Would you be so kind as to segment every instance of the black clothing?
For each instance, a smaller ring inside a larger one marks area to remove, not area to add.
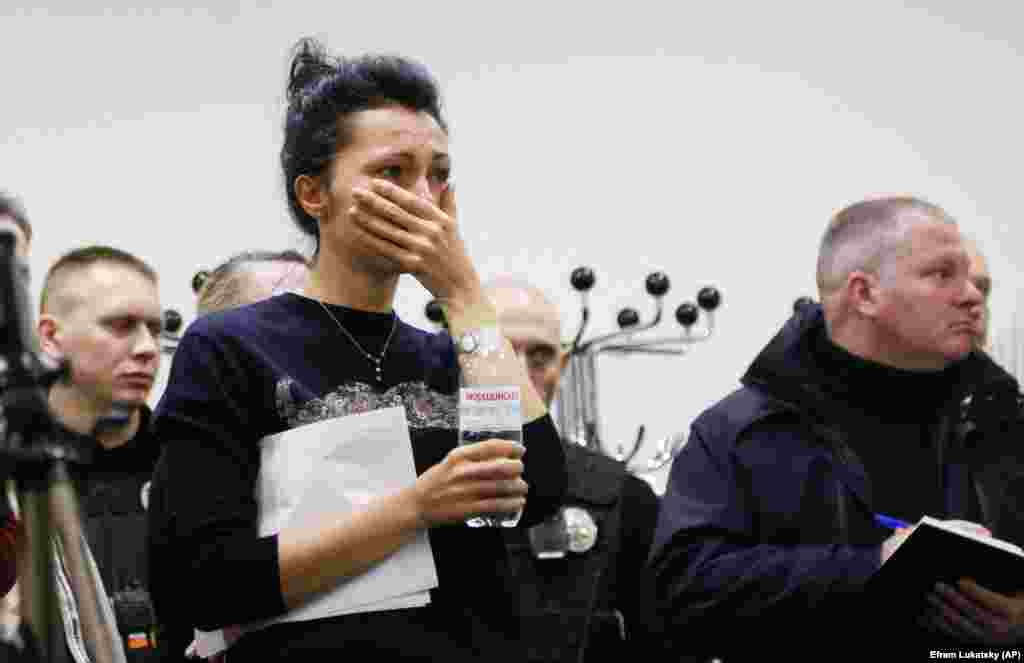
[[[143,405],[138,432],[128,441],[118,447],[106,449],[90,438],[78,438],[88,445],[89,464],[73,468],[80,498],[80,510],[85,533],[108,595],[115,604],[115,612],[129,662],[152,660],[157,654],[154,647],[161,645],[154,633],[155,621],[147,589],[148,570],[146,548],[146,510],[150,481],[162,447],[150,428],[151,410]]]
[[[522,589],[524,624],[523,638],[528,650],[527,660],[540,662],[594,660],[625,654],[638,647],[648,648],[658,642],[652,609],[653,587],[646,565],[657,517],[658,498],[646,482],[627,473],[623,464],[574,444],[567,444],[565,450],[569,482],[563,506],[585,509],[597,524],[597,538],[592,548],[583,552],[567,552],[563,558],[545,559],[536,557],[525,528],[509,531],[506,538],[512,556],[513,576]]]
[[[892,532],[875,521],[878,512],[916,522],[923,515],[993,524],[994,514],[979,475],[979,451],[1006,441],[978,434],[978,409],[964,405],[985,396],[997,381],[989,358],[975,352],[944,371],[925,374],[894,370],[850,355],[828,342],[820,307],[802,307],[759,355],[743,378],[743,387],[702,414],[693,424],[690,440],[674,462],[659,518],[652,558],[660,603],[680,651],[716,653],[753,648],[765,656],[773,645],[788,656],[811,656],[812,648],[789,649],[783,635],[795,627],[847,647],[865,646],[877,653],[890,642],[940,644],[943,639],[920,630],[902,616],[886,614],[886,605],[865,595],[865,585],[880,564],[880,545]]]
[[[153,591],[158,613],[168,623],[187,623],[206,630],[271,618],[284,613],[277,556],[277,535],[259,537],[255,489],[260,463],[260,438],[324,419],[393,406],[405,406],[417,475],[441,461],[457,442],[457,365],[450,337],[423,332],[398,320],[377,381],[372,365],[340,331],[317,301],[290,292],[247,306],[204,316],[190,326],[177,348],[168,387],[158,407],[156,426],[168,444],[157,471],[150,514]],[[515,589],[507,582],[507,560],[500,531],[455,524],[428,531],[439,580],[427,607],[352,615],[276,625],[248,633],[229,651],[244,661],[247,653],[277,660],[307,660],[317,653],[357,657],[373,655],[377,659],[470,660],[477,656],[517,658],[519,639]],[[538,522],[556,509],[565,488],[564,456],[550,417],[545,416],[523,426],[525,474],[530,489],[522,525]],[[329,310],[369,353],[380,353],[393,326],[392,314],[374,314],[331,305]]]
[[[81,513],[90,547],[98,565],[104,585],[110,596],[136,585],[144,585],[148,574],[145,551],[146,535],[146,507],[150,483],[161,449],[159,442],[150,429],[151,412],[148,407],[142,407],[138,433],[124,444],[109,450],[92,441],[89,464],[76,469],[75,477],[79,487]]]
[[[817,379],[828,391],[829,397],[860,413],[886,422],[886,438],[852,435],[846,440],[849,448],[862,464],[871,482],[872,499],[878,512],[909,522],[916,522],[924,515],[935,515],[937,506],[943,503],[941,482],[937,471],[910,472],[910,468],[937,468],[938,451],[932,430],[938,412],[949,405],[963,376],[963,368],[959,363],[939,372],[914,372],[897,369],[860,358],[835,345],[827,336],[822,325],[812,333],[812,352],[816,362]]]

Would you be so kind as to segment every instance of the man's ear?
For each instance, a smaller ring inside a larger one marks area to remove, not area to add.
[[[854,271],[847,278],[845,286],[846,296],[850,309],[865,317],[873,318],[877,316],[881,305],[880,293],[880,283],[877,275],[868,272]]]
[[[558,361],[559,365],[559,372],[560,376],[563,374],[568,364],[571,355],[569,350],[561,349],[560,354]]]
[[[63,358],[64,354],[61,343],[61,326],[58,320],[53,316],[49,314],[44,314],[40,316],[37,325],[37,330],[39,339],[40,349],[48,355],[58,360]]]
[[[295,179],[294,189],[297,200],[306,213],[322,222],[327,221],[329,209],[329,197],[322,184],[320,176],[300,175]]]

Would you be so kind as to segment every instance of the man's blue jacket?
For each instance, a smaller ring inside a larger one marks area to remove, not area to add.
[[[837,397],[842,391],[841,377],[825,375],[816,364],[809,339],[825,325],[820,307],[808,305],[799,309],[753,363],[743,378],[743,386],[700,415],[692,426],[690,438],[673,465],[660,512],[651,559],[656,576],[660,606],[681,651],[716,653],[769,645],[785,647],[802,639],[840,637],[847,647],[854,631],[860,641],[904,635],[917,627],[896,620],[864,593],[865,584],[880,566],[880,545],[892,532],[876,523],[870,481],[848,441],[855,435],[877,439],[880,444],[897,443],[906,436],[899,422],[883,422]],[[913,472],[935,471],[945,499],[945,512],[928,514],[942,518],[966,519],[994,526],[1005,483],[984,480],[986,475],[1005,477],[999,452],[994,452],[993,434],[1003,439],[1019,417],[1017,383],[982,353],[973,353],[962,361],[961,378],[945,406],[935,413],[933,442],[937,452],[934,468],[907,468],[909,478]]]

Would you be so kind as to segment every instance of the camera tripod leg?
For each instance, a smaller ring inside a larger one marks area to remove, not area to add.
[[[49,503],[45,480],[41,478],[31,478],[20,482],[19,496],[21,519],[24,524],[25,544],[19,557],[19,571],[18,588],[21,598],[21,613],[33,637],[36,651],[46,661],[66,661],[66,647],[55,578],[55,562],[50,542],[51,522]]]
[[[28,563],[23,565],[19,577],[27,605],[25,611],[39,650],[47,663],[67,662],[69,650],[59,596],[69,593],[77,611],[82,641],[90,661],[97,663],[122,663],[125,659],[109,603],[101,588],[102,582],[87,547],[79,519],[76,490],[63,461],[57,459],[48,470],[46,479],[21,480],[21,501],[28,542]],[[58,586],[58,574],[66,587]]]

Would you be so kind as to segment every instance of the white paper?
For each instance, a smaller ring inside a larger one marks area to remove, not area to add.
[[[314,527],[364,508],[372,499],[394,493],[416,481],[416,475],[405,408],[393,407],[309,424],[261,439],[261,465],[256,492],[260,508],[259,535],[268,537],[286,527]],[[333,589],[276,618],[242,627],[243,631],[254,630],[274,623],[309,620],[344,614],[423,606],[429,603],[429,590],[439,584],[427,532],[423,531],[412,541],[362,574],[346,580]],[[234,639],[219,631],[212,633],[198,632],[196,646],[201,656],[209,656],[231,645]]]
[[[979,530],[989,531],[984,526],[973,522],[960,520],[940,520],[924,515],[919,524],[925,524],[956,533],[978,542],[1010,552],[1020,556],[1024,557],[1024,549],[1008,541],[996,538],[988,534],[983,534]]]

